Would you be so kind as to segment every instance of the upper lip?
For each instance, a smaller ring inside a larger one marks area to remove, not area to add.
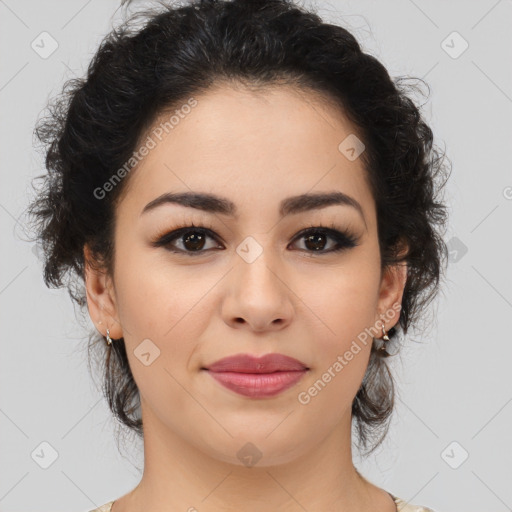
[[[249,354],[238,354],[221,359],[204,368],[213,372],[228,372],[251,373],[271,373],[281,371],[301,371],[309,369],[305,364],[298,360],[282,354],[272,353],[259,357],[253,356]]]

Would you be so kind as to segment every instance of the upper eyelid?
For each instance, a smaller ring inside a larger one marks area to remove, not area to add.
[[[178,235],[188,230],[191,231],[197,230],[202,231],[214,237],[221,238],[216,232],[213,227],[208,227],[204,225],[186,225],[188,226],[179,227],[164,231],[157,239],[172,235]],[[294,236],[298,236],[309,231],[314,231],[337,232],[343,235],[351,235],[356,236],[348,227],[347,229],[315,224],[300,229]]]
[[[315,224],[301,229],[293,236],[292,242],[295,242],[296,240],[301,238],[311,231],[325,231],[330,238],[335,239],[337,234],[345,237],[355,245],[359,245],[359,236],[350,229],[348,229]],[[159,244],[159,242],[169,238],[169,240],[162,245],[173,242],[180,239],[180,237],[188,231],[201,231],[218,242],[223,240],[214,230],[214,229],[205,225],[192,225],[193,223],[189,225],[180,227],[165,232],[157,238],[154,244]],[[197,251],[200,252],[207,252],[205,251]]]

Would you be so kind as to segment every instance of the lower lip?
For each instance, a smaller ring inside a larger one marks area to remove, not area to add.
[[[301,371],[286,371],[261,374],[257,374],[230,372],[208,372],[215,380],[227,388],[239,394],[253,398],[261,398],[274,396],[286,390],[298,382],[305,374],[307,370]]]

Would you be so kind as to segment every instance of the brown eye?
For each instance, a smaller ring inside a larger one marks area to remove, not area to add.
[[[208,251],[212,248],[220,248],[218,244],[213,244],[210,248],[206,247],[208,238],[215,240],[216,238],[209,229],[191,226],[175,230],[164,235],[152,244],[156,247],[164,247],[172,252],[180,253],[184,253],[189,255],[200,254]]]
[[[199,250],[203,248],[205,244],[206,235],[204,233],[196,232],[189,232],[184,235],[181,238],[183,244],[186,249],[194,251]]]
[[[308,235],[304,238],[305,240],[305,247],[314,251],[323,250],[327,244],[328,237],[323,233],[314,233]]]
[[[174,230],[165,234],[151,244],[155,247],[164,247],[165,249],[178,254],[186,254],[190,256],[196,256],[214,249],[223,249],[223,246],[216,242],[207,248],[207,240],[209,238],[217,242],[218,238],[210,228],[192,225]],[[340,231],[337,229],[319,226],[315,226],[310,228],[303,230],[295,237],[294,241],[304,240],[304,248],[299,249],[314,256],[315,252],[319,255],[337,252],[344,250],[349,249],[358,245],[358,238],[346,231]]]
[[[319,227],[314,227],[301,232],[296,238],[296,240],[300,240],[304,239],[304,243],[306,252],[316,252],[324,254],[326,253],[337,252],[349,248],[355,247],[357,245],[357,238],[347,232],[342,232],[335,229]],[[330,245],[335,247],[326,249],[329,244],[329,239],[335,243]]]

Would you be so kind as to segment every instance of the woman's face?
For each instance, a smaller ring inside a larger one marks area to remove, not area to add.
[[[384,318],[386,330],[397,324],[405,273],[381,273],[374,201],[368,187],[353,129],[340,111],[318,101],[318,97],[283,86],[260,94],[224,86],[195,97],[194,107],[181,109],[170,128],[162,130],[171,115],[161,116],[143,142],[150,149],[132,173],[116,212],[114,276],[106,280],[104,290],[88,268],[87,292],[91,317],[109,327],[111,338],[125,338],[129,362],[140,393],[145,431],[177,439],[215,458],[236,464],[245,464],[244,454],[260,456],[259,466],[288,462],[315,448],[335,430],[348,437],[352,404],[368,364],[372,337],[381,337],[379,318]],[[280,353],[303,362],[308,368],[292,386],[272,396],[247,396],[219,383],[206,368],[219,359],[238,354],[262,355]],[[147,206],[164,194],[196,194],[207,194],[220,199],[203,202],[190,200],[196,207],[165,201]],[[319,193],[347,195],[353,204],[333,201],[319,205],[314,198],[295,201],[289,198]],[[347,233],[356,243],[335,236],[335,231],[299,233],[315,226]],[[165,234],[182,227],[190,227],[172,240],[155,244]],[[197,232],[198,227],[209,228],[206,233]]]

